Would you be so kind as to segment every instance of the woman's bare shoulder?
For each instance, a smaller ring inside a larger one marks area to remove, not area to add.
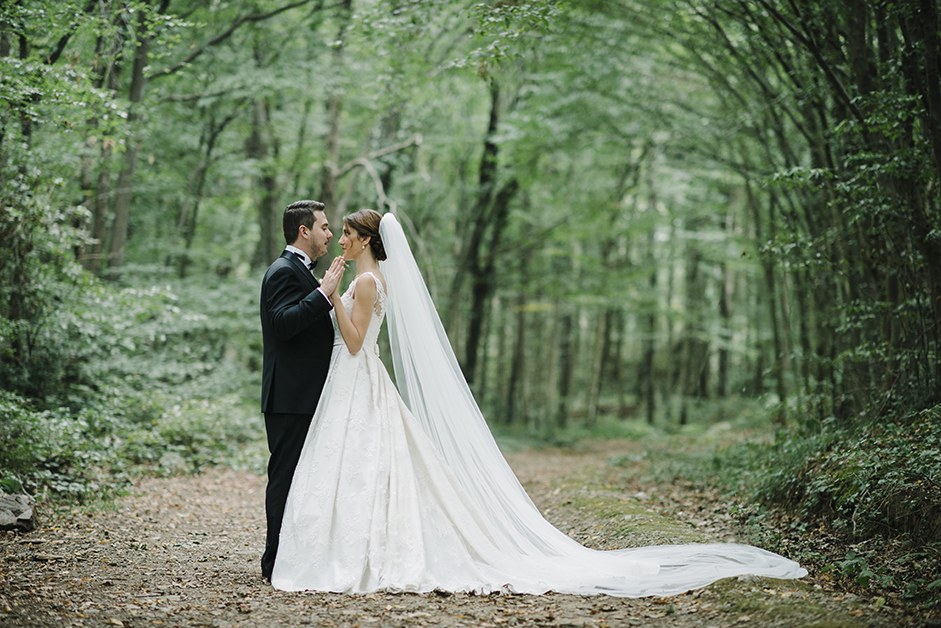
[[[386,288],[385,280],[380,271],[367,271],[358,276],[355,291],[358,292],[361,285],[367,287],[369,293],[372,294],[377,291],[377,282],[385,293]]]

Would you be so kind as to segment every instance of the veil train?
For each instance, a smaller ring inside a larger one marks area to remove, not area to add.
[[[636,597],[677,594],[706,585],[721,578],[747,574],[777,578],[800,578],[808,573],[795,562],[760,548],[737,544],[667,545],[604,551],[587,549],[551,525],[536,508],[502,455],[465,380],[399,221],[389,212],[381,219],[380,232],[388,259],[380,264],[388,290],[387,313],[394,370],[399,393],[453,474],[469,502],[468,506],[484,523],[489,537],[502,552],[517,559],[517,564],[549,589],[559,592]]]

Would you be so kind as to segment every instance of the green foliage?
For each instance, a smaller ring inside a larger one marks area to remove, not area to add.
[[[845,559],[839,563],[840,574],[844,577],[852,579],[861,586],[867,586],[871,578],[875,576],[874,572],[870,570],[868,563],[864,557],[858,555],[852,550],[846,553]]]
[[[32,186],[28,193],[12,195],[9,202],[0,203],[0,239],[5,243],[0,249],[0,388],[35,397],[45,397],[66,376],[63,355],[67,356],[68,339],[58,334],[54,323],[61,309],[73,299],[87,280],[70,256],[69,246],[76,242],[76,234],[69,224],[80,211],[77,207],[62,211],[48,205],[48,196],[57,187],[30,175],[30,168],[12,169],[0,172],[6,186],[15,189],[22,186]]]
[[[249,358],[259,345],[254,284],[232,282],[220,288],[181,284],[181,293],[189,295],[204,313],[196,314],[182,298],[167,288],[117,289],[86,278],[87,284],[52,314],[37,344],[58,351],[57,366],[48,365],[43,377],[45,394],[31,402],[11,392],[3,392],[3,439],[16,445],[0,454],[0,478],[7,488],[77,499],[108,494],[140,468],[171,474],[221,464],[262,471],[266,457],[263,422],[256,406],[258,378]],[[38,403],[48,409],[33,409]]]
[[[729,448],[704,451],[686,467],[675,467],[664,471],[679,477],[710,477],[711,481],[762,503],[785,506],[808,520],[821,519],[847,538],[858,540],[880,535],[891,538],[904,534],[917,543],[941,541],[941,486],[936,482],[941,474],[941,407],[935,407],[894,423],[877,423],[849,431],[830,423],[818,434],[780,432],[774,442],[745,442]]]
[[[498,62],[521,55],[519,39],[527,35],[538,34],[545,34],[561,15],[560,3],[556,0],[530,0],[525,2],[487,4],[483,3],[474,5],[471,12],[477,23],[475,31],[478,38],[488,40],[487,46],[474,49],[465,59],[454,63],[457,68],[468,64],[472,67],[478,67],[487,62]]]
[[[804,516],[825,518],[840,532],[851,538],[868,538],[874,535],[889,537],[907,535],[916,543],[927,543],[941,540],[941,433],[941,405],[894,422],[880,422],[861,428],[853,433],[838,432],[808,439],[787,436],[775,449],[782,454],[771,459],[777,470],[763,479],[757,490],[757,498],[767,502],[778,502],[797,509]]]
[[[91,410],[74,415],[66,409],[39,411],[33,410],[25,399],[7,391],[0,391],[0,439],[5,445],[0,451],[0,490],[7,492],[25,491],[34,494],[46,491],[66,497],[77,497],[97,493],[113,482],[114,478],[104,476],[104,468],[112,452],[106,438],[112,430],[101,422],[101,417]]]
[[[693,481],[715,486],[740,503],[733,512],[747,526],[755,543],[780,551],[796,552],[799,559],[818,564],[824,573],[843,578],[859,586],[895,589],[909,602],[932,605],[940,603],[938,560],[941,542],[941,405],[894,419],[854,424],[829,420],[815,432],[779,432],[774,438],[747,439],[734,444],[700,439],[680,456],[661,457],[654,461],[654,475],[660,482]],[[836,558],[819,555],[796,546],[807,545],[821,529],[853,548]],[[787,512],[792,533],[788,542],[777,527],[764,525],[768,517]]]
[[[221,464],[258,471],[263,470],[267,452],[261,439],[265,429],[258,413],[234,398],[191,400],[134,397],[109,400],[110,404],[76,413],[64,408],[35,412],[26,400],[4,391],[0,406],[0,436],[9,447],[0,452],[0,490],[63,499],[101,498],[123,488],[133,475],[148,470],[160,473],[194,472],[206,467]],[[138,412],[146,403],[147,422],[143,423]]]

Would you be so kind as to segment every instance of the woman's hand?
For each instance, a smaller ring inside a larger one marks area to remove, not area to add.
[[[334,259],[324,275],[321,287],[330,300],[334,303],[334,297],[338,296],[340,283],[345,267],[345,263],[341,255]]]

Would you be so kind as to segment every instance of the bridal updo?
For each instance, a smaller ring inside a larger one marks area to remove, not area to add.
[[[346,216],[343,220],[345,225],[356,232],[361,237],[370,237],[369,245],[374,257],[378,261],[385,261],[387,257],[379,231],[380,222],[382,217],[380,213],[371,209],[363,209]]]

